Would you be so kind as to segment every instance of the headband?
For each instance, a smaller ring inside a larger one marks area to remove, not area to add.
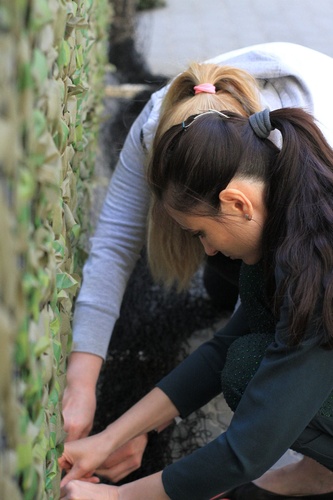
[[[263,110],[252,114],[249,118],[249,122],[254,132],[258,137],[263,139],[267,138],[272,130],[274,129],[270,121],[270,112],[267,108]]]
[[[216,89],[214,85],[210,83],[205,83],[201,84],[194,86],[194,89],[195,95],[201,93],[207,93],[214,94],[216,93]]]

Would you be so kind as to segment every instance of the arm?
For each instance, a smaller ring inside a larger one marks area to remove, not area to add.
[[[149,117],[151,103],[148,103],[131,128],[126,140],[117,165],[110,182],[108,190],[95,233],[91,239],[91,247],[88,259],[83,268],[83,282],[75,306],[73,326],[73,352],[87,352],[105,358],[113,327],[118,317],[123,296],[129,277],[134,267],[144,243],[146,231],[146,221],[149,203],[149,192],[146,179],[145,168],[145,161],[146,157],[140,139],[140,134],[142,127]]]
[[[228,430],[212,442],[182,460],[167,467],[163,472],[163,484],[168,495],[174,500],[183,499],[185,495],[194,500],[214,495],[259,477],[273,465],[288,448],[292,447],[312,419],[316,416],[324,401],[333,393],[333,374],[332,370],[333,352],[321,348],[316,339],[311,338],[310,333],[317,327],[316,322],[309,326],[309,338],[299,346],[290,348],[286,344],[286,338],[288,309],[285,305],[281,313],[281,318],[277,326],[275,340],[268,349],[255,375],[250,382],[236,410]]]
[[[181,417],[185,417],[197,409],[200,408],[216,396],[221,393],[221,373],[223,369],[229,346],[239,337],[250,332],[244,310],[242,305],[240,305],[230,319],[225,327],[217,332],[212,339],[202,345],[156,385],[167,394],[178,409]]]
[[[169,499],[164,490],[161,478],[161,472],[128,484],[118,487],[103,485],[98,485],[87,482],[75,480],[72,481],[62,488],[61,493],[61,499],[66,500],[86,500],[87,498],[97,500],[169,500]]]
[[[71,480],[91,475],[107,458],[110,454],[135,437],[162,426],[167,422],[171,421],[180,414],[177,409],[166,395],[160,389],[155,388],[123,415],[99,434],[65,444],[65,449],[63,454],[59,461],[59,465],[68,472],[62,482],[63,487]]]
[[[63,403],[64,432],[68,433],[67,438],[69,440],[79,439],[88,435],[91,430],[96,407],[96,385],[103,361],[101,357],[87,353],[74,352],[70,355],[69,364],[67,371],[67,385],[64,392]]]
[[[263,107],[274,109],[282,107],[301,107],[308,111],[316,118],[318,126],[322,131],[330,145],[333,145],[333,131],[331,123],[331,119],[333,108],[332,102],[326,98],[330,93],[330,83],[333,77],[333,59],[328,56],[317,51],[297,44],[282,42],[267,43],[255,45],[222,54],[209,61],[219,64],[227,64],[244,69],[257,79],[260,88]]]
[[[170,498],[166,493],[163,486],[162,479],[162,473],[160,472],[128,484],[123,485],[119,489],[119,500],[169,500]]]
[[[175,417],[180,414],[186,415],[198,408],[220,392],[220,377],[228,347],[233,340],[249,331],[247,325],[241,305],[234,314],[224,329],[217,333],[213,339],[202,346],[160,382],[160,388],[156,388],[103,432],[86,440],[66,445],[65,452],[61,462],[62,467],[68,470],[74,465],[67,480],[80,477],[84,474],[80,468],[80,461],[90,450],[109,443],[105,450],[98,455],[97,461],[89,465],[88,470],[92,472],[98,469],[105,472],[105,464],[114,465],[114,458],[111,454],[116,451],[120,452],[121,447],[133,438],[153,429],[161,429]],[[109,433],[120,438],[116,442],[105,436]],[[171,397],[164,395],[170,391]],[[169,390],[173,386],[175,387],[175,391]],[[98,440],[102,441],[100,446]]]
[[[59,462],[61,467],[69,472],[62,482],[62,486],[66,489],[66,485],[84,490],[85,484],[75,485],[70,481],[75,478],[79,478],[91,473],[101,471],[100,465],[110,453],[120,449],[123,444],[135,436],[156,428],[161,429],[180,412],[164,393],[158,388],[156,388],[115,422],[109,426],[102,433],[80,441],[66,444],[64,453]],[[216,366],[212,373],[214,377],[221,378],[219,373],[228,345],[240,335],[248,333],[248,329],[244,320],[244,316],[241,306],[224,329],[217,334],[217,338],[207,343],[206,350],[214,353]],[[120,498],[138,499],[139,490],[143,498],[149,498],[147,492],[155,491],[151,499],[168,498],[160,481],[161,474],[155,477],[151,476],[142,480],[131,483],[119,489]],[[187,390],[188,382],[194,398],[193,381],[186,376],[186,369],[182,373],[186,380],[179,380],[179,372],[176,378],[180,384],[184,383],[183,390]],[[208,388],[200,384],[199,393],[206,393]],[[189,366],[196,371],[196,364],[191,361]],[[99,449],[98,458],[91,450]],[[232,334],[235,328],[238,335]],[[223,348],[218,348],[218,344],[222,344]],[[219,391],[220,384],[218,380],[217,386]],[[196,400],[192,406],[197,406]],[[208,399],[206,394],[203,399]],[[187,359],[193,359],[193,355]],[[220,350],[220,361],[218,354]],[[207,380],[210,385],[211,380]]]
[[[114,325],[118,317],[123,294],[129,277],[138,257],[144,241],[149,197],[145,176],[144,162],[145,156],[140,140],[140,131],[150,115],[151,103],[148,103],[130,130],[117,166],[110,183],[95,235],[91,240],[92,245],[89,258],[83,269],[83,283],[75,306],[73,328],[73,352],[69,359],[67,375],[67,386],[64,393],[63,410],[66,431],[70,440],[86,436],[91,429],[96,405],[95,387],[106,352]]]
[[[96,408],[96,403],[95,388],[103,358],[87,353],[72,353],[70,357],[70,363],[67,374],[67,386],[64,393],[63,402],[64,431],[68,433],[66,441],[71,441],[82,438],[87,436],[91,430]],[[114,482],[118,482],[132,472],[138,469],[141,465],[142,459],[148,440],[147,434],[142,434],[127,443],[115,452],[110,455],[98,471],[98,474],[108,478]]]
[[[141,466],[143,455],[148,442],[148,434],[144,433],[132,439],[119,448],[108,457],[105,462],[100,465],[96,471],[97,475],[110,479],[113,483],[117,483],[125,477],[136,470]],[[156,428],[156,432],[161,432],[174,421],[164,422],[162,426]]]

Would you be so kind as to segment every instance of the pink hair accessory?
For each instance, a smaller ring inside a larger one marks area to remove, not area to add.
[[[205,83],[194,86],[195,95],[201,93],[206,93],[215,94],[216,92],[216,88],[213,84],[209,83]]]

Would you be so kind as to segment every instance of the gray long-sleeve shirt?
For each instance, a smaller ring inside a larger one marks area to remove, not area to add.
[[[114,325],[118,317],[123,296],[127,282],[145,242],[147,213],[149,204],[149,192],[145,175],[145,151],[140,140],[142,131],[145,143],[149,149],[158,122],[161,103],[167,87],[153,94],[151,98],[131,128],[121,153],[118,164],[112,177],[96,231],[91,240],[91,251],[83,271],[83,282],[75,307],[73,330],[73,351],[88,352],[105,358]],[[290,106],[303,107],[315,116],[328,141],[333,145],[333,128],[331,122],[333,111],[333,101],[331,97],[331,89],[333,78],[333,59],[310,49],[287,43],[269,43],[246,48],[221,55],[210,61],[219,64],[226,64],[245,69],[257,79],[260,91],[262,106],[272,109]]]

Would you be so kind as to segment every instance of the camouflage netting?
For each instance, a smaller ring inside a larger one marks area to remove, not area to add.
[[[79,286],[81,263],[80,239],[88,223],[76,207],[87,206],[88,184],[94,163],[99,99],[102,94],[102,70],[105,64],[104,40],[109,14],[106,0],[95,2],[91,0],[3,0],[0,7],[0,229],[0,441],[0,499],[59,499],[59,472],[57,468],[57,458],[62,448],[63,436],[59,402],[63,392],[66,354],[68,350],[72,302]]]

